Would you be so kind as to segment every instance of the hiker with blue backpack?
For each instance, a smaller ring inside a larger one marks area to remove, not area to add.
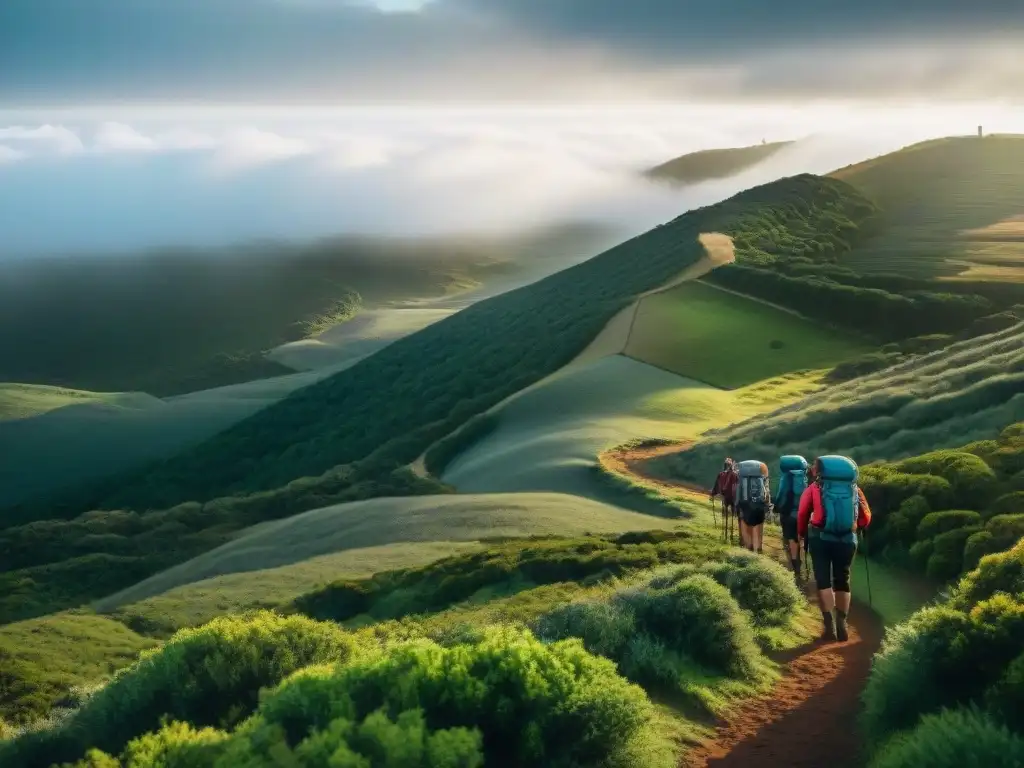
[[[809,483],[809,464],[803,456],[795,455],[787,455],[780,458],[779,466],[781,477],[774,501],[774,507],[779,517],[783,540],[788,551],[789,560],[794,573],[794,579],[798,585],[802,583],[801,576],[800,538],[798,533],[797,516],[800,500]]]
[[[822,640],[848,641],[847,620],[851,603],[850,573],[857,548],[857,535],[871,524],[871,511],[863,492],[857,484],[858,468],[855,462],[844,456],[825,456],[815,459],[812,469],[812,480],[800,498],[797,523],[799,536],[808,540],[824,627]]]
[[[741,546],[749,550],[762,553],[764,523],[770,509],[771,503],[768,467],[762,462],[753,460],[740,461],[737,466],[738,482],[736,493],[736,509],[739,522]]]

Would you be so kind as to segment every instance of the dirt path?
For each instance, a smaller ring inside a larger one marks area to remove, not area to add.
[[[872,659],[881,642],[884,630],[878,615],[856,602],[850,615],[851,637],[846,644],[814,642],[773,658],[783,665],[782,678],[768,694],[740,703],[718,722],[713,739],[688,751],[681,768],[779,768],[854,767],[862,764],[857,718],[860,708],[860,696],[870,672]],[[614,450],[600,456],[607,467],[632,475],[663,488],[706,497],[707,489],[652,477],[643,469],[643,461],[687,449],[691,442]],[[766,530],[765,549],[782,559],[779,538]],[[813,600],[813,584],[808,589],[808,598]]]

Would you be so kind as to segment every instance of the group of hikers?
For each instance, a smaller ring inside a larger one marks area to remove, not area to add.
[[[841,456],[821,456],[809,464],[803,456],[787,455],[780,458],[781,479],[775,498],[771,498],[768,466],[757,460],[735,462],[727,457],[711,491],[711,501],[721,497],[725,537],[731,540],[731,520],[738,521],[740,545],[752,551],[762,553],[764,525],[770,514],[777,515],[796,583],[802,585],[801,550],[810,557],[824,625],[823,640],[848,640],[847,620],[851,603],[850,575],[858,544],[858,534],[870,525],[871,511],[863,492],[857,485],[858,468],[854,460]]]

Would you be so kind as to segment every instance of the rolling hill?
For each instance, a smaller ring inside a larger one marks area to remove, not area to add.
[[[703,150],[686,154],[649,169],[643,174],[649,178],[681,186],[730,177],[750,168],[767,159],[794,142],[785,141],[760,144],[746,147]]]
[[[0,262],[0,327],[19,329],[0,338],[0,381],[49,385],[95,391],[144,391],[156,396],[170,396],[289,373],[294,369],[263,356],[268,350],[313,336],[353,317],[363,308],[381,310],[395,303],[431,298],[444,299],[494,283],[526,282],[575,262],[616,240],[602,225],[572,224],[513,236],[428,238],[416,239],[349,237],[306,244],[262,243],[221,250],[166,250],[152,253],[38,258]]]
[[[0,536],[5,571],[0,579],[7,588],[4,617],[23,617],[108,593],[225,542],[236,530],[344,501],[444,491],[437,483],[417,477],[404,468],[431,445],[474,416],[561,367],[583,349],[615,314],[639,295],[667,283],[704,255],[699,235],[716,231],[734,237],[778,242],[780,251],[802,250],[806,238],[830,242],[848,237],[873,207],[844,182],[803,175],[753,188],[721,203],[692,211],[583,263],[523,287],[480,302],[393,343],[350,368],[297,391],[207,441],[133,479],[118,480],[63,504],[18,511],[21,517],[66,517],[101,508],[79,519],[6,529]]]

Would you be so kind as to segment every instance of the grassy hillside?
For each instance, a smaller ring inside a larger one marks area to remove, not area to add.
[[[850,335],[837,332],[774,307],[717,289],[710,284],[697,282],[684,284],[641,300],[633,322],[625,352],[627,356],[668,371],[719,387],[736,388],[792,371],[830,367],[841,361],[864,354],[869,347]]]
[[[190,451],[159,466],[104,499],[85,495],[73,503],[40,511],[44,514],[68,516],[99,506],[107,509],[164,510],[158,514],[100,513],[76,522],[57,522],[6,531],[0,538],[5,582],[29,585],[7,604],[15,616],[27,616],[56,599],[61,603],[103,595],[169,565],[172,559],[184,560],[223,542],[235,529],[335,503],[373,496],[398,496],[442,490],[435,484],[415,478],[401,468],[469,418],[560,367],[580,352],[612,316],[639,294],[663,284],[703,256],[698,235],[715,231],[764,241],[777,240],[779,249],[801,248],[805,237],[831,241],[850,237],[871,207],[844,183],[805,175],[754,188],[716,205],[691,212],[568,270],[480,303],[394,343],[347,370],[300,390]],[[103,579],[92,577],[101,568]]]
[[[1001,332],[958,343],[848,383],[833,386],[780,410],[708,433],[707,439],[689,451],[651,461],[651,470],[660,474],[698,481],[711,475],[724,456],[759,458],[766,461],[791,452],[809,456],[837,453],[853,456],[861,464],[880,459],[896,459],[934,449],[961,445],[966,441],[994,438],[1006,425],[1024,419],[1024,324]]]
[[[517,494],[430,496],[401,499],[375,499],[320,509],[261,526],[216,549],[144,581],[97,603],[101,609],[141,600],[183,585],[221,575],[280,567],[330,553],[411,542],[446,542],[561,533],[598,533],[675,527],[677,521],[661,520],[592,501],[561,494]]]
[[[462,492],[511,492],[550,490],[613,501],[619,497],[594,478],[597,454],[631,440],[644,438],[693,439],[706,429],[785,404],[816,389],[821,375],[810,374],[782,377],[730,392],[676,376],[620,355],[601,359],[550,381],[514,399],[496,411],[494,429],[458,455],[446,468],[441,478]]]
[[[196,444],[278,400],[294,390],[333,372],[328,369],[305,373],[298,373],[187,394],[162,400],[142,393],[97,393],[48,387],[41,385],[0,385],[0,412],[19,415],[9,420],[0,419],[0,445],[18,447],[0,465],[0,528],[35,518],[40,507],[45,509],[51,499],[60,498],[71,489],[166,458]]]
[[[782,305],[821,322],[867,334],[883,344],[925,335],[943,334],[952,338],[965,338],[1005,328],[1024,318],[1024,282],[1018,280],[1021,255],[1020,215],[1024,214],[1024,138],[991,137],[984,139],[944,139],[917,145],[832,174],[852,184],[878,204],[878,213],[863,229],[852,249],[808,240],[804,252],[767,253],[754,238],[736,241],[737,264],[716,271],[704,279]]]
[[[678,185],[688,185],[733,176],[762,162],[794,142],[787,141],[767,143],[745,147],[704,150],[686,154],[647,170],[644,174],[649,178]]]
[[[543,272],[577,260],[611,238],[603,227],[565,226],[514,237],[462,237],[404,240],[389,238],[342,238],[309,244],[267,243],[219,251],[166,251],[146,254],[45,258],[0,264],[0,327],[19,330],[0,337],[0,381],[46,384],[98,391],[145,391],[158,396],[173,395],[287,373],[286,367],[264,358],[263,353],[282,344],[306,338],[352,316],[361,307],[378,307],[393,301],[443,296],[516,274]]]
[[[985,281],[1024,281],[1024,136],[991,136],[984,138],[953,138],[924,142],[886,156],[844,168],[831,174],[860,188],[881,206],[883,230],[842,258],[842,263],[866,272],[898,273],[919,277],[941,277]]]

